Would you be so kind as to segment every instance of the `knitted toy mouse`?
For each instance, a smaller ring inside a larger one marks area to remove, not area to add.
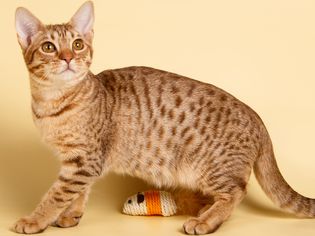
[[[123,209],[123,213],[129,215],[137,215],[148,216],[155,215],[166,216],[170,216],[176,214],[177,208],[175,201],[170,193],[164,191],[160,191],[150,190],[151,191],[140,192],[128,198],[124,204]]]

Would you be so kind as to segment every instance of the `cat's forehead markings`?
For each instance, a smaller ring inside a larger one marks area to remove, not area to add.
[[[53,42],[55,39],[55,37],[54,32],[50,32],[49,31],[48,36]]]
[[[70,31],[68,31],[66,32],[67,38],[74,38],[74,33]]]
[[[58,38],[59,38],[58,35],[59,34],[55,31],[51,34],[53,35],[52,39],[54,40]]]
[[[72,31],[71,30],[71,26],[66,24],[59,24],[55,25],[48,25],[47,27],[48,31],[49,31],[54,34],[54,37],[65,38],[68,36],[68,32]]]
[[[47,27],[48,31],[47,36],[50,40],[60,45],[60,47],[67,47],[76,36],[77,38],[77,33],[73,31],[71,27],[68,25],[48,25]]]

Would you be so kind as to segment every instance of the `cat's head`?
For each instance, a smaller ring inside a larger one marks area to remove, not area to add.
[[[92,46],[94,14],[93,3],[89,1],[83,4],[67,24],[46,25],[43,24],[25,8],[17,8],[16,13],[15,24],[19,43],[22,49],[26,65],[32,77],[40,82],[51,84],[63,82],[71,83],[70,81],[76,82],[82,79],[88,73],[92,58],[93,51]]]

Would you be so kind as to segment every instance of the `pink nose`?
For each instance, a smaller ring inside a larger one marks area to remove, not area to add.
[[[60,57],[61,60],[65,60],[67,63],[68,64],[70,63],[73,58],[73,53],[69,50],[65,50],[61,52]]]

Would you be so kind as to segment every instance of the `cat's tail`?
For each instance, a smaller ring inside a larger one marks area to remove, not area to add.
[[[277,165],[274,154],[271,140],[266,130],[266,133],[264,143],[264,147],[261,154],[256,161],[254,165],[254,169],[255,175],[259,183],[264,191],[271,200],[281,208],[298,216],[303,217],[315,217],[315,199],[309,198],[304,196],[293,190],[283,177],[280,172]]]

